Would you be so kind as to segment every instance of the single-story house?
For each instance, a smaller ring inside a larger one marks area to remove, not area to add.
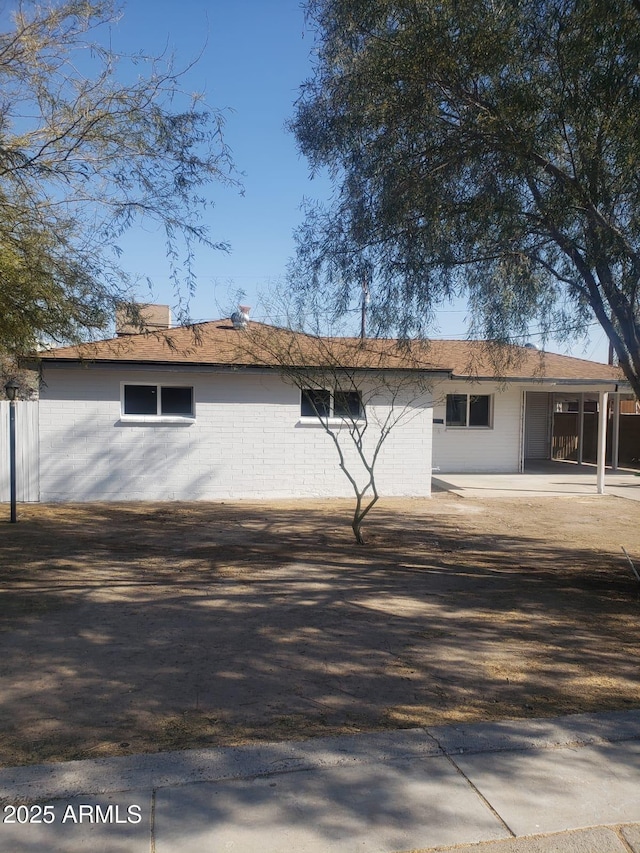
[[[376,467],[379,492],[391,496],[429,496],[433,472],[521,472],[527,459],[551,458],[551,417],[559,401],[574,400],[582,412],[593,406],[600,409],[599,426],[605,433],[609,394],[615,399],[630,390],[618,368],[523,347],[497,352],[503,362],[496,368],[495,353],[484,342],[440,341],[403,346],[394,341],[312,337],[237,318],[233,319],[122,335],[109,340],[53,349],[40,354],[41,390],[38,406],[39,494],[40,501],[177,500],[349,496],[352,488],[339,468],[336,448],[317,415],[325,417],[353,460],[354,449],[348,422],[367,423],[365,445],[374,448],[376,429],[402,410],[403,414],[382,445]]]

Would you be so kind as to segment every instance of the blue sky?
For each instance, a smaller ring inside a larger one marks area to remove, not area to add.
[[[291,116],[299,85],[311,72],[312,35],[305,32],[304,14],[295,0],[225,2],[209,3],[193,0],[177,3],[172,0],[130,0],[116,34],[126,48],[142,48],[149,53],[160,53],[166,45],[175,52],[179,65],[188,62],[202,50],[202,56],[186,80],[194,90],[205,89],[207,103],[226,112],[225,136],[245,188],[242,196],[237,189],[213,184],[207,193],[215,205],[206,214],[212,239],[229,241],[231,253],[198,249],[198,291],[191,304],[191,317],[198,319],[216,318],[237,289],[247,292],[247,303],[256,306],[259,295],[284,276],[287,260],[293,253],[292,231],[301,220],[300,206],[304,197],[326,197],[329,187],[323,180],[310,180],[307,162],[298,154],[293,136],[284,127]],[[151,235],[137,232],[124,242],[126,268],[152,277],[158,300],[173,300],[162,243]]]
[[[297,151],[295,140],[284,126],[292,116],[300,84],[312,74],[313,35],[307,30],[299,0],[244,0],[240,2],[192,0],[130,0],[124,7],[124,17],[114,32],[114,48],[160,54],[165,48],[175,54],[179,65],[187,64],[203,52],[186,81],[192,90],[204,90],[208,104],[226,111],[225,137],[244,183],[244,195],[233,189],[214,184],[207,193],[214,205],[206,215],[212,239],[229,241],[231,253],[199,249],[197,259],[198,288],[189,308],[193,319],[213,319],[232,306],[234,293],[241,289],[259,317],[261,296],[285,276],[287,261],[294,251],[293,231],[302,219],[300,206],[304,198],[327,199],[331,188],[325,179],[310,180],[308,165]],[[121,260],[129,271],[152,278],[153,294],[141,289],[140,298],[170,303],[174,301],[162,242],[157,235],[137,230],[123,242],[125,253]],[[594,327],[590,339],[567,348],[557,341],[547,348],[581,357],[607,361],[607,342],[599,327]],[[464,337],[466,328],[464,302],[440,311],[437,337]]]

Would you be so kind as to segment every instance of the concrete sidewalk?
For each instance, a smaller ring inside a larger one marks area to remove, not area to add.
[[[0,795],[3,811],[0,839],[1,853],[73,853],[90,850],[95,853],[322,853],[361,851],[441,850],[471,844],[473,853],[640,853],[640,711],[632,711],[406,730],[337,738],[135,756],[0,770]]]

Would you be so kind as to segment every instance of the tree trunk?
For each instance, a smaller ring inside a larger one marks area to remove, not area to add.
[[[352,523],[352,528],[356,541],[360,545],[364,545],[365,541],[361,531],[362,523],[362,517],[353,516],[355,517]]]
[[[362,524],[365,518],[380,498],[374,484],[374,495],[362,510],[362,503],[363,495],[357,493],[356,505],[351,526],[357,543],[361,545],[365,545],[365,540],[362,531]]]

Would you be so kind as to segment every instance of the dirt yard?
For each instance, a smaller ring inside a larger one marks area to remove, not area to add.
[[[367,524],[368,545],[356,546],[348,525],[350,502],[80,505],[19,507],[19,524],[0,521],[1,622],[0,641],[0,762],[5,765],[314,736],[467,721],[640,707],[640,587],[620,547],[640,566],[640,504],[612,497],[476,500],[437,493],[432,499],[381,502]]]

